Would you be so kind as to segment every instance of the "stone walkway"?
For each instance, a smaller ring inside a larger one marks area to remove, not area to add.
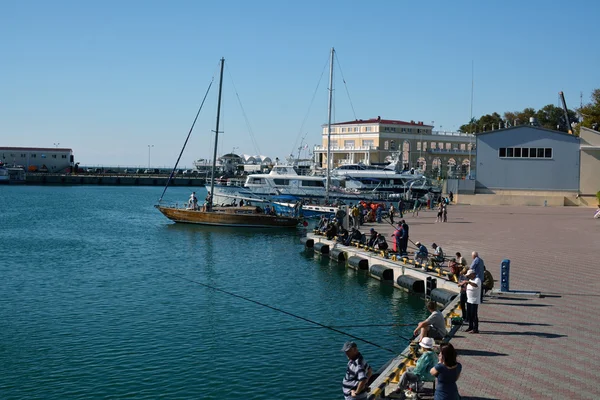
[[[479,310],[480,333],[472,335],[461,332],[451,341],[459,352],[459,360],[464,368],[458,384],[463,399],[600,399],[600,385],[598,381],[600,342],[594,335],[600,330],[600,220],[592,218],[594,210],[582,208],[569,208],[490,206],[454,206],[449,206],[448,223],[435,223],[436,211],[422,211],[418,217],[405,216],[410,228],[410,238],[413,242],[420,241],[430,249],[433,241],[442,246],[448,257],[459,251],[470,260],[472,251],[478,251],[496,280],[495,289],[500,289],[500,264],[503,259],[511,260],[510,290],[541,291],[543,298],[519,295],[486,297]],[[389,237],[394,228],[388,224],[367,224],[360,229],[366,233],[371,226]]]

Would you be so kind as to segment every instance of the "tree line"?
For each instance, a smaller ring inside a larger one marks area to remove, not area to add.
[[[575,135],[579,135],[579,130],[581,126],[597,130],[600,128],[600,89],[595,89],[592,93],[591,98],[591,102],[575,110],[567,109],[568,121],[565,120],[564,112],[563,108],[550,104],[547,105],[538,110],[530,107],[526,108],[521,111],[510,111],[504,112],[502,116],[496,112],[484,115],[479,118],[473,118],[470,122],[459,127],[459,131],[466,133],[477,133],[482,132],[519,125],[528,125],[531,118],[535,118],[539,127],[566,132],[572,130]]]

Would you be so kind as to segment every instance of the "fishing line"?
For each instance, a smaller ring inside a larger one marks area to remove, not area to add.
[[[335,332],[352,338],[359,341],[369,344],[373,346],[392,353],[397,354],[398,352],[384,347],[365,339],[340,330],[292,313],[284,310],[252,299],[208,284],[192,279],[186,277],[182,275],[170,273],[163,270],[164,273],[177,277],[181,279],[219,292],[244,300],[270,309],[304,321]]]
[[[335,328],[352,328],[375,327],[396,327],[415,326],[419,323],[399,324],[368,324],[346,325],[336,325],[334,326],[332,325],[328,327]],[[285,328],[269,330],[262,332],[277,331],[293,331],[302,330],[319,329],[323,327],[317,326],[312,326],[310,327],[305,327]]]

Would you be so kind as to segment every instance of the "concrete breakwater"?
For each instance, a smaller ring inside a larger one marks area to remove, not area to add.
[[[30,173],[26,175],[25,184],[38,185],[100,185],[123,186],[165,186],[170,175],[160,174],[155,175],[129,174],[63,174],[41,173]],[[204,186],[206,182],[204,178],[194,177],[176,176],[171,180],[170,185],[175,186]]]

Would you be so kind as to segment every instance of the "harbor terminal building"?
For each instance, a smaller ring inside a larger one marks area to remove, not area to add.
[[[20,166],[29,172],[65,172],[73,167],[74,159],[72,148],[57,148],[17,147],[0,147],[0,161],[9,166]]]
[[[475,165],[475,139],[473,135],[455,132],[434,131],[433,126],[416,121],[407,122],[398,120],[389,120],[378,117],[372,119],[341,122],[331,124],[330,141],[330,152],[332,159],[331,167],[334,168],[350,164],[381,165],[391,162],[395,154],[399,153],[403,169],[419,168],[426,172],[435,169],[445,176],[453,172],[460,172],[464,175],[468,174],[470,164]],[[327,165],[327,153],[328,131],[327,125],[323,125],[322,136],[322,144],[314,147],[314,163],[324,169]]]

